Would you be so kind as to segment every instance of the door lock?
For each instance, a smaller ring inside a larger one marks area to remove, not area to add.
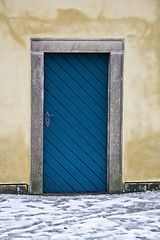
[[[52,114],[51,116],[48,112],[48,110],[45,115],[45,124],[48,128],[50,124],[50,119],[55,115]]]

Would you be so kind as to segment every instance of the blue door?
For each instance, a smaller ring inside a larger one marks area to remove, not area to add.
[[[108,98],[107,94],[108,88],[108,54],[82,53],[76,53],[52,54],[46,53],[44,59],[45,66],[44,69],[44,119],[43,172],[43,192],[95,192],[107,190],[107,114]]]

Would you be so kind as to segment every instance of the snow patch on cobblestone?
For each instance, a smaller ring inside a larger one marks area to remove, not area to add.
[[[110,195],[106,194],[100,195],[82,195],[60,196],[42,196],[20,195],[0,195],[0,239],[6,240],[15,239],[25,240],[28,239],[59,240],[57,239],[65,240],[76,239],[74,240],[89,239],[87,240],[96,239],[129,240],[135,239],[152,240],[160,239],[160,192],[147,192],[143,193],[134,193],[115,195],[117,194]]]

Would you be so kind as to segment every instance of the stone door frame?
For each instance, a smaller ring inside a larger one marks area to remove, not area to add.
[[[108,122],[107,145],[107,193],[121,193],[123,188],[122,177],[122,128],[123,106],[123,73],[124,51],[124,39],[54,39],[50,38],[46,39],[42,38],[33,38],[31,41],[31,150],[30,148],[31,153],[30,157],[31,163],[30,183],[29,190],[31,194],[43,194],[43,115],[44,93],[44,53],[105,53],[109,54],[108,79]]]

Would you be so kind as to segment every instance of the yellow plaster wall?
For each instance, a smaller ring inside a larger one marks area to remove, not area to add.
[[[45,37],[64,38],[125,38],[124,86],[124,93],[123,152],[123,181],[160,181],[160,0],[66,0],[0,0],[0,183],[29,183],[30,171],[30,85],[31,81],[30,76],[30,38],[36,37],[39,38]]]

